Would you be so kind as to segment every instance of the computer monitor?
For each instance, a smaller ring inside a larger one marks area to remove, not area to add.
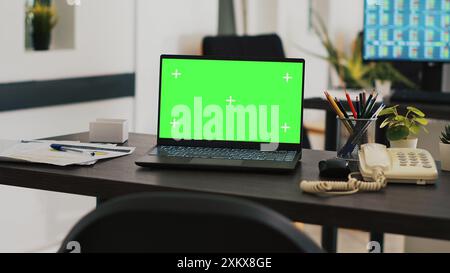
[[[365,0],[364,36],[363,51],[364,59],[368,61],[406,61],[429,62],[450,62],[450,0]]]
[[[228,59],[191,56],[183,56],[163,55],[161,58],[160,99],[158,140],[171,140],[210,141],[246,143],[274,143],[299,145],[301,141],[302,119],[302,106],[304,82],[304,60],[296,59],[282,59],[278,60],[260,59]]]

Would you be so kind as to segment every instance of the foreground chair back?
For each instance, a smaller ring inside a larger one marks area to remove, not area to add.
[[[96,252],[124,252],[173,253],[249,253],[280,252],[321,252],[321,249],[291,223],[288,219],[273,211],[260,205],[239,199],[223,196],[183,193],[151,193],[127,196],[106,203],[85,217],[76,225],[63,242],[60,252],[69,252],[74,249],[83,253]]]

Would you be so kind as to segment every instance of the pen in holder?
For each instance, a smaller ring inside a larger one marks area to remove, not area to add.
[[[358,153],[361,145],[368,143],[375,143],[375,138],[376,124],[377,118],[365,119],[355,119],[352,117],[347,118],[343,118],[337,117],[338,121],[338,129],[339,135],[337,143],[338,150],[337,155],[338,158],[347,160],[348,161],[358,161]],[[350,126],[351,130],[348,130]]]

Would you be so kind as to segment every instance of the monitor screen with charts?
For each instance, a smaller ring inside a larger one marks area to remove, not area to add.
[[[265,61],[209,59],[192,57],[162,56],[161,60],[159,138],[166,139],[249,142],[260,143],[273,143],[300,144],[301,140],[303,86],[304,82],[304,60],[288,59],[280,61],[264,60]]]
[[[450,0],[365,0],[364,39],[364,60],[390,60],[409,61],[432,62],[450,62]]]

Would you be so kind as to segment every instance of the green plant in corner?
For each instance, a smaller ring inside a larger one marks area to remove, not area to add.
[[[335,69],[340,81],[340,87],[347,88],[363,88],[368,89],[372,88],[375,80],[386,80],[393,82],[400,82],[413,89],[418,87],[389,63],[365,63],[363,59],[363,40],[362,35],[358,35],[353,42],[350,54],[348,55],[338,49],[331,39],[328,29],[324,21],[318,13],[313,10],[314,21],[312,28],[326,51],[328,56],[323,56],[310,51],[298,45],[297,46],[299,49],[313,56],[327,61]]]
[[[394,141],[407,139],[412,136],[416,136],[419,134],[421,127],[425,132],[429,131],[424,127],[428,125],[428,121],[425,117],[425,114],[420,110],[416,108],[411,106],[407,107],[407,111],[406,115],[400,115],[398,109],[400,105],[397,105],[392,107],[384,109],[379,116],[387,116],[379,128],[384,128],[388,125],[387,133],[387,137],[390,141]]]
[[[447,125],[442,133],[440,138],[442,142],[442,143],[446,144],[450,144],[450,125]]]
[[[362,50],[362,37],[358,35],[354,42],[353,41],[352,51],[349,58],[345,53],[339,51],[330,38],[329,32],[322,18],[315,12],[313,14],[316,20],[316,24],[313,24],[313,29],[327,52],[328,56],[326,57],[310,52],[309,53],[317,57],[328,61],[335,70],[338,75],[341,82],[341,87],[350,88],[370,88],[371,84],[367,79],[367,75],[370,69],[368,65],[363,63]],[[303,49],[302,49],[304,51],[308,51]]]
[[[385,81],[389,81],[393,83],[401,83],[410,88],[415,89],[417,88],[417,85],[411,81],[396,69],[392,64],[384,62],[379,62],[375,63],[370,63],[370,70],[367,76],[368,80],[373,83],[377,80]]]
[[[441,162],[441,166],[443,171],[450,171],[450,124],[445,127],[445,128],[440,137],[441,141],[440,145],[439,143],[440,150]]]

